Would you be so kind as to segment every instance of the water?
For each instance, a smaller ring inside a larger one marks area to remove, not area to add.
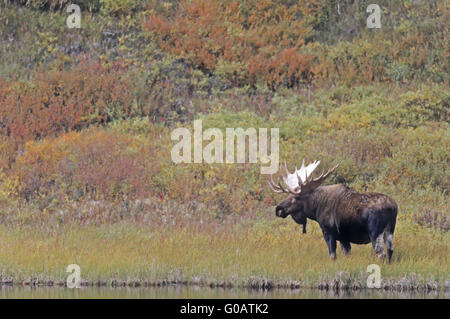
[[[433,291],[429,292],[392,292],[374,289],[367,289],[360,291],[342,291],[338,292],[328,291],[322,291],[314,289],[300,289],[296,290],[284,289],[274,289],[267,291],[235,288],[231,289],[182,286],[175,286],[144,288],[120,288],[98,287],[89,287],[77,289],[71,289],[63,287],[46,287],[0,286],[0,298],[13,298],[17,299],[24,298],[38,298],[42,299],[55,298],[82,298],[86,299],[95,298],[105,299],[114,298],[145,298],[149,299],[158,298],[168,299],[175,298],[199,299],[203,298],[216,299],[239,298],[257,299],[264,298],[280,298],[289,299],[322,298],[320,299],[333,298],[400,298],[404,299],[413,298],[424,299],[433,298],[450,298],[450,292],[437,292]]]

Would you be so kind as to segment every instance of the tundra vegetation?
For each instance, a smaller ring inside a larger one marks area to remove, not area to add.
[[[177,1],[81,0],[81,29],[67,29],[65,7],[69,1],[57,0],[0,1],[0,275],[2,283],[45,284],[64,283],[67,264],[80,264],[84,283],[115,285],[162,285],[174,282],[216,286],[365,288],[368,264],[380,263],[383,287],[403,289],[448,289],[450,279],[449,190],[450,170],[448,1],[377,0],[382,10],[382,29],[366,29],[366,8],[370,1],[181,0]],[[171,131],[179,126],[191,128],[194,119],[201,119],[205,129],[280,127],[280,156],[291,167],[318,159],[325,168],[340,164],[324,184],[344,183],[361,192],[379,192],[394,198],[399,208],[394,236],[395,250],[391,265],[379,262],[370,245],[353,245],[351,254],[331,262],[318,224],[310,224],[306,235],[292,219],[275,218],[275,205],[283,199],[267,187],[268,177],[260,174],[260,164],[174,164],[171,159]]]

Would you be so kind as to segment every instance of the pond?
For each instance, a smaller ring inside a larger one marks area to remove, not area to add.
[[[0,286],[0,298],[38,298],[42,299],[55,298],[82,298],[86,299],[95,298],[105,299],[112,298],[131,298],[135,299],[140,298],[158,298],[169,299],[173,298],[182,299],[199,299],[203,298],[214,299],[224,299],[231,298],[236,299],[245,298],[249,299],[270,298],[296,299],[315,298],[388,298],[417,298],[421,299],[436,298],[450,298],[450,292],[422,291],[411,291],[405,292],[378,290],[379,289],[368,289],[357,291],[326,291],[314,289],[281,289],[261,290],[234,288],[210,288],[190,286],[168,286],[164,287],[132,288],[88,287],[76,289],[71,289],[63,287],[39,287],[17,286]]]

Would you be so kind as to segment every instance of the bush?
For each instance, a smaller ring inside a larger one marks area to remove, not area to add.
[[[450,174],[448,169],[450,156],[450,149],[446,146],[450,145],[450,137],[448,124],[439,125],[421,126],[416,128],[400,129],[396,134],[392,136],[392,141],[394,145],[392,148],[392,157],[386,158],[382,165],[383,169],[381,173],[384,179],[385,183],[391,183],[397,185],[401,183],[408,186],[412,189],[417,188],[423,188],[428,186],[439,191],[448,191],[450,184]]]
[[[426,227],[430,227],[443,230],[444,231],[450,231],[450,220],[447,214],[443,212],[435,210],[429,209],[425,209],[425,212],[422,214],[414,214],[414,220],[420,225]]]
[[[129,86],[121,75],[121,66],[117,65],[104,67],[99,63],[95,64],[83,63],[71,70],[65,71],[36,72],[32,81],[12,83],[0,80],[0,133],[15,140],[24,141],[52,136],[58,133],[82,129],[91,124],[103,124],[117,118],[133,116],[132,101]]]
[[[243,2],[229,1],[213,1],[198,0],[191,2],[180,2],[173,13],[152,14],[145,22],[143,26],[153,40],[157,42],[162,49],[185,58],[201,69],[210,72],[216,72],[228,79],[230,83],[247,84],[255,84],[260,79],[267,82],[272,88],[281,85],[292,86],[311,80],[310,63],[309,55],[300,53],[300,49],[305,42],[305,37],[312,31],[305,20],[298,16],[313,15],[318,9],[318,3],[314,2],[309,4],[280,4],[273,0]]]
[[[152,194],[150,187],[152,180],[150,176],[157,175],[158,163],[151,160],[159,152],[157,143],[150,144],[148,140],[117,132],[101,129],[95,129],[80,133],[74,132],[63,135],[55,139],[47,139],[41,142],[28,142],[25,146],[25,151],[23,155],[18,157],[12,169],[20,178],[22,189],[21,196],[28,199],[44,197],[49,198],[55,197],[62,201],[66,198],[75,199],[84,198],[114,200],[144,196]]]
[[[15,3],[19,5],[28,7],[33,9],[48,10],[53,11],[66,9],[65,8],[74,2],[67,0],[10,0],[10,2]],[[97,11],[99,8],[99,4],[100,4],[99,0],[77,0],[76,4],[80,6],[82,10]]]

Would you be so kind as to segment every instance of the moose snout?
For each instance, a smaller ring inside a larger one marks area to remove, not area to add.
[[[284,207],[278,205],[275,210],[277,218],[278,217],[282,217],[282,218],[286,217],[285,212],[285,211]]]

